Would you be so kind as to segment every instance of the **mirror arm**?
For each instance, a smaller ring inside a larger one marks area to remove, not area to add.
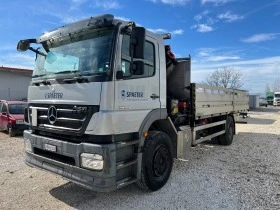
[[[123,34],[129,27],[135,28],[133,27],[137,27],[136,26],[135,22],[130,22],[125,26],[123,27],[121,31],[122,31]]]
[[[36,53],[37,54],[39,54],[46,57],[46,54],[43,53],[39,51],[34,49],[35,48],[29,47],[28,49]]]
[[[130,69],[129,70],[131,75],[133,75],[133,67],[134,55],[134,51],[135,47],[133,43],[131,41],[130,43],[130,53],[131,57],[130,64]]]
[[[37,40],[35,39],[26,39],[31,43],[37,43]]]
[[[116,74],[116,79],[118,79],[119,80],[124,78],[123,72],[121,71],[117,71]]]
[[[43,42],[42,45],[46,52],[48,53],[49,52],[49,48],[47,46],[46,42]]]

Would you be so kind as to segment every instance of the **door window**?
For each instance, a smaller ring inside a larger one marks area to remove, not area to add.
[[[7,106],[4,104],[2,104],[2,108],[1,113],[7,113]]]
[[[123,72],[124,76],[125,79],[129,78],[130,79],[138,78],[149,77],[153,76],[155,73],[155,47],[153,43],[148,41],[145,41],[144,55],[144,70],[143,75],[133,75],[130,70],[131,60],[130,51],[129,53],[130,43],[130,36],[126,34],[124,34],[122,42],[122,47],[121,68]]]

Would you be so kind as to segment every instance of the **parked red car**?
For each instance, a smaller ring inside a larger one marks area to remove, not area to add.
[[[9,134],[9,136],[14,136],[17,134],[22,134],[23,130],[27,129],[29,127],[28,126],[24,124],[24,110],[27,105],[27,103],[22,101],[9,101],[1,100],[0,103],[0,130],[7,130]]]

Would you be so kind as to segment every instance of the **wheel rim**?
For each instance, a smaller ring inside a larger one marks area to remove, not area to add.
[[[164,175],[166,172],[168,168],[169,160],[169,153],[167,149],[167,148],[162,145],[160,145],[156,150],[154,157],[153,163],[153,167],[155,176],[159,177]]]

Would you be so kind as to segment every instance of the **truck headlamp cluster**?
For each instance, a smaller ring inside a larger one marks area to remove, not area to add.
[[[103,168],[104,163],[103,158],[101,155],[97,154],[82,153],[81,156],[81,166],[84,168],[86,168],[94,170],[102,170]]]

